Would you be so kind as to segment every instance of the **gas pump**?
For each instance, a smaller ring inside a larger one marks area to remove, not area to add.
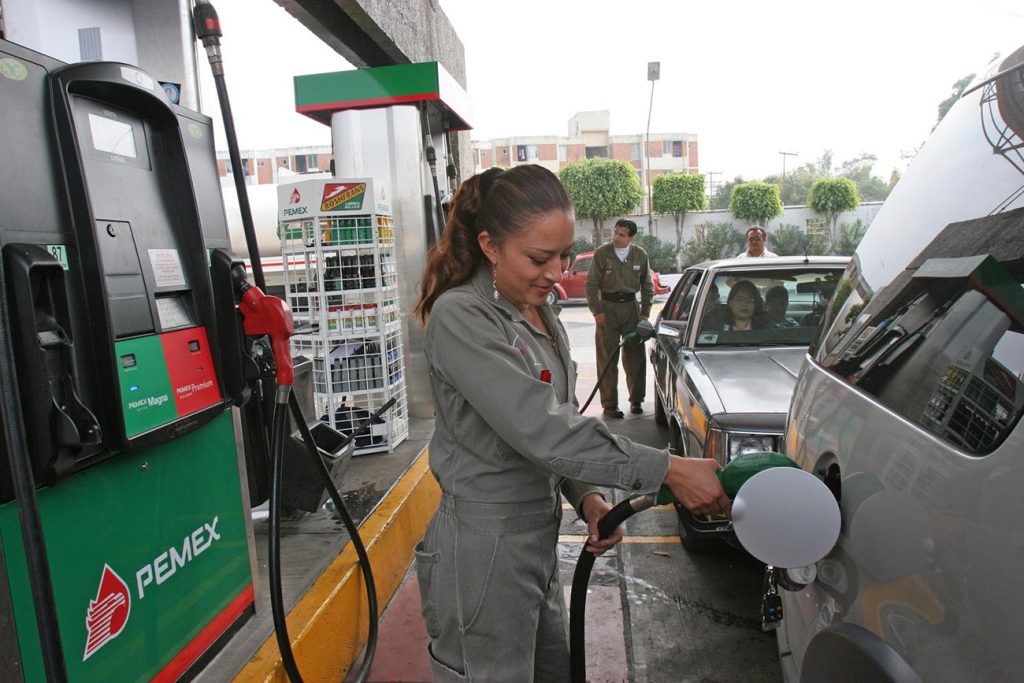
[[[229,247],[215,167],[210,119],[169,104],[159,82],[130,65],[98,62],[68,65],[0,40],[0,146],[9,162],[0,171],[0,243],[3,273],[0,294],[6,316],[2,326],[3,455],[9,467],[0,468],[0,595],[9,596],[8,613],[0,617],[1,667],[26,679],[112,680],[126,677],[172,679],[197,669],[254,610],[247,519],[225,379],[225,357],[240,351],[222,348],[238,337],[217,332],[220,322],[234,323],[233,313],[218,315],[209,269],[210,250]]]

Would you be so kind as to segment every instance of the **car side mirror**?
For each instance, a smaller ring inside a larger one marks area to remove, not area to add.
[[[677,340],[681,340],[685,338],[688,325],[688,321],[672,320],[659,320],[656,332],[658,336],[665,337]]]

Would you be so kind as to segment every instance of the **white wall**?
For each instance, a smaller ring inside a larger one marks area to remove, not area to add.
[[[128,0],[4,0],[3,5],[8,40],[68,63],[81,61],[78,33],[79,28],[100,27],[103,60],[137,64],[138,60],[133,22],[132,3]]]

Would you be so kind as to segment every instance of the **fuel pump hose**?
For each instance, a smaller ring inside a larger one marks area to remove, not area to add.
[[[577,562],[573,578],[570,601],[570,670],[572,683],[586,683],[585,635],[585,615],[588,584],[596,556],[584,547]],[[784,455],[768,452],[760,452],[736,457],[724,468],[716,474],[727,496],[733,499],[747,480],[764,470],[777,467],[800,467]],[[667,486],[661,486],[656,495],[646,495],[624,500],[617,504],[597,522],[599,539],[604,539],[611,535],[615,529],[636,513],[657,505],[664,505],[678,502]]]

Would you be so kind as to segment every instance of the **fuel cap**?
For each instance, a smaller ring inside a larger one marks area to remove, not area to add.
[[[749,553],[762,562],[782,568],[799,567],[815,563],[829,553],[838,538],[841,520],[839,507],[835,498],[823,482],[813,475],[800,469],[785,467],[775,467],[758,473],[749,479],[739,490],[733,502],[732,511],[733,526],[738,540]]]

